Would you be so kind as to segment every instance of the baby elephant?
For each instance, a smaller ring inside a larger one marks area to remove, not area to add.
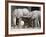
[[[33,11],[29,13],[32,19],[32,26],[35,27],[41,27],[41,15],[40,11],[36,10],[34,11]]]
[[[19,20],[18,25],[19,29],[20,27],[21,29],[24,24],[24,22],[21,17],[26,16],[27,16],[29,12],[27,8],[19,9],[20,8],[16,9],[15,9],[13,13],[13,24],[16,25],[16,18],[20,19]],[[23,24],[22,25],[22,23],[23,23]]]

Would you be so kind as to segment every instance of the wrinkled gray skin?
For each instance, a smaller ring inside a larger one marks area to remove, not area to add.
[[[29,12],[28,9],[24,8],[22,9],[15,9],[13,13],[13,22],[15,26],[16,24],[16,17],[19,18],[19,28],[21,27],[21,23],[20,22],[23,20],[20,18],[24,16],[22,15],[27,16]]]
[[[41,17],[41,15],[40,11],[34,10],[36,11],[32,11],[32,19],[36,19],[34,21],[35,24],[33,25],[36,27],[40,27]]]
[[[22,9],[15,9],[13,13],[14,16],[15,14],[17,18],[23,17],[24,16],[28,16],[29,12],[28,9],[24,8]]]
[[[22,20],[21,17],[25,16],[25,17],[31,17],[32,18],[32,22],[33,22],[33,19],[35,24],[32,25],[33,28],[33,25],[36,27],[41,25],[39,25],[39,19],[41,14],[40,14],[40,11],[35,10],[35,11],[29,12],[29,10],[25,8],[22,9],[15,9],[13,13],[13,21],[15,25],[17,24],[15,22],[16,22],[16,16],[17,18],[21,19],[19,20],[19,26],[21,29],[20,22]],[[34,20],[35,19],[35,20]],[[38,24],[38,25],[37,25]]]

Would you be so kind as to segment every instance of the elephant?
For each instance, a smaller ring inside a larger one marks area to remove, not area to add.
[[[29,13],[32,19],[32,23],[34,24],[32,25],[33,27],[41,27],[41,14],[40,11],[36,10]],[[32,16],[31,15],[32,15]]]
[[[19,9],[15,9],[13,13],[13,21],[14,25],[16,25],[15,21],[16,23],[16,18],[20,19],[19,20],[19,22],[17,21],[19,25],[17,25],[21,28],[22,28],[21,25],[21,21],[23,21],[24,22],[21,17],[25,16],[29,16],[28,15],[29,12],[27,8],[22,8],[24,9],[17,8]]]
[[[27,21],[29,25],[28,26],[32,25],[32,27],[40,27],[41,25],[41,15],[40,11],[36,10],[32,11],[33,12],[30,11],[26,8],[20,9],[22,8],[17,8],[19,9],[15,9],[12,14],[13,14],[13,24],[16,25],[16,19],[17,17],[19,21],[17,21],[19,25],[18,24],[18,28],[23,28],[23,26],[27,27],[23,24],[24,25],[21,25],[23,21],[24,24],[26,22],[22,20],[22,17],[27,17],[27,20],[29,18],[31,19]],[[31,20],[33,21],[30,21]],[[33,24],[30,24],[31,23]]]

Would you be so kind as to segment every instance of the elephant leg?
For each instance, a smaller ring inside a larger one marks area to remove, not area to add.
[[[32,26],[34,29],[34,18],[32,21]]]
[[[41,18],[39,16],[38,23],[38,27],[41,27]]]
[[[35,27],[38,27],[38,17],[36,17],[35,20]]]
[[[21,22],[22,18],[19,18],[19,23],[18,27],[21,28],[22,28]]]

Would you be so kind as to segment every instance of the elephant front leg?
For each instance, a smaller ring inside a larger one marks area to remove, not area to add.
[[[36,17],[35,20],[35,27],[38,27],[39,26],[38,21],[38,17]]]
[[[21,17],[20,19],[19,17],[19,27],[20,29],[23,28],[24,22]]]

